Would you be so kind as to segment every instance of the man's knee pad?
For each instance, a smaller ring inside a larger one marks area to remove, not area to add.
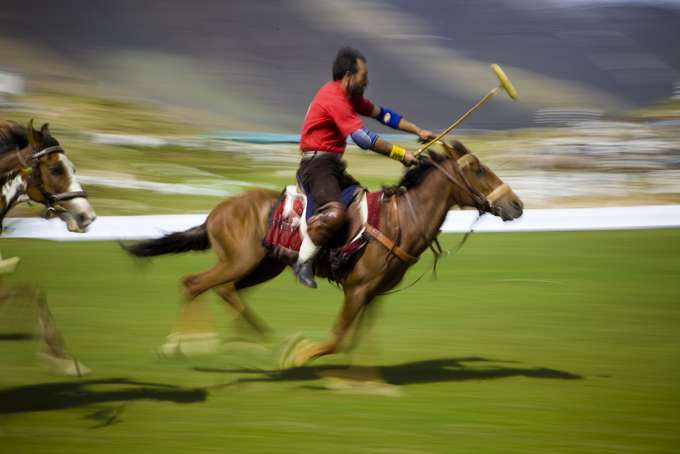
[[[320,207],[317,214],[311,217],[308,221],[308,234],[313,243],[319,246],[323,246],[332,238],[333,234],[341,228],[345,220],[345,209],[342,203],[338,202],[328,202]]]

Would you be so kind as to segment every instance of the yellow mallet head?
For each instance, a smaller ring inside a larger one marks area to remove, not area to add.
[[[494,72],[499,80],[501,85],[510,97],[514,100],[516,100],[518,95],[515,88],[510,80],[500,67],[500,66],[496,64],[492,64],[491,68]]]

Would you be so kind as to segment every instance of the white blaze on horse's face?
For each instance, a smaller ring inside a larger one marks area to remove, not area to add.
[[[77,197],[72,199],[61,201],[56,204],[66,211],[59,214],[60,217],[67,225],[68,230],[74,232],[85,232],[89,226],[96,218],[96,214],[94,210],[87,199],[83,197]],[[68,184],[67,192],[81,192],[82,188],[77,179],[75,173],[75,168],[64,152],[57,155],[65,171]]]

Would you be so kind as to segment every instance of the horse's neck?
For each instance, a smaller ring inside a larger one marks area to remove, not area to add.
[[[20,165],[19,157],[19,153],[13,149],[9,151],[1,150],[4,146],[0,144],[0,175],[5,173],[10,172],[15,169]]]
[[[436,237],[445,219],[451,205],[452,193],[452,185],[440,171],[433,169],[424,181],[417,186],[409,190],[404,197],[408,197],[410,201],[405,201],[406,205],[410,202],[411,207],[407,206],[406,210],[415,212],[406,214],[407,224],[412,227],[404,230],[403,245],[410,244],[409,252],[416,255],[422,253]]]
[[[25,193],[26,188],[24,179],[22,177],[18,172],[10,172],[10,173],[0,177],[0,225],[6,214],[19,200]]]

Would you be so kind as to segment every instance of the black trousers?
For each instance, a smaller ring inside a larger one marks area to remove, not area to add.
[[[350,186],[360,184],[353,177],[346,172],[346,163],[339,154],[321,154],[302,161],[297,172],[297,177],[298,183],[302,186],[306,193],[310,194],[314,201],[317,208],[329,202],[333,201],[342,203],[342,190]]]

